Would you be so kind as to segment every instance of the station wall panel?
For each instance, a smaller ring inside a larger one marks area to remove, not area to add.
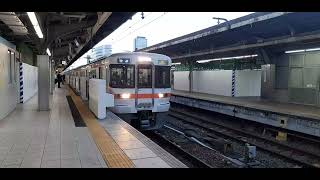
[[[236,79],[235,84],[235,95],[236,97],[251,96],[260,96],[261,92],[261,70],[242,70],[240,71],[236,71],[235,78]]]
[[[218,70],[214,71],[194,71],[193,74],[193,91],[196,92],[211,94],[227,96],[231,96],[232,82],[232,70]]]
[[[187,71],[175,71],[174,74],[174,86],[173,88],[177,90],[189,91],[189,72]]]
[[[38,67],[32,66],[28,64],[24,63],[23,64],[23,102],[25,102],[35,95],[38,91]]]
[[[195,92],[211,94],[226,96],[232,96],[232,70],[213,70],[211,71],[193,71],[192,76],[193,82],[192,87],[192,91]],[[236,70],[235,73],[235,83],[234,87],[235,91],[234,95],[237,97],[250,96],[261,96],[261,70]],[[189,81],[188,77],[189,73],[188,71],[175,71],[174,74],[174,89],[179,90],[188,91],[189,87]]]
[[[11,55],[8,51],[8,47],[0,42],[0,120],[7,116],[10,112],[14,110],[17,104],[18,100],[18,90],[17,85],[18,83],[17,78],[14,77],[14,72],[17,68],[16,69],[17,64],[14,59],[10,61],[10,57]]]

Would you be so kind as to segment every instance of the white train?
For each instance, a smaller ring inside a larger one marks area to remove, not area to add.
[[[107,87],[106,92],[113,94],[115,100],[115,106],[109,109],[117,114],[125,120],[128,121],[137,128],[144,130],[157,129],[163,126],[165,117],[163,118],[168,111],[170,106],[169,100],[171,95],[171,83],[170,79],[171,75],[171,60],[168,56],[152,53],[135,52],[131,53],[122,53],[114,54],[106,58],[96,61],[93,63],[79,67],[65,73],[67,81],[74,90],[85,100],[87,101],[89,92],[88,81],[91,78],[105,79]]]

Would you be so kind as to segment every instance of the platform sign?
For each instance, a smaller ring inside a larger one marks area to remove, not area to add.
[[[130,63],[130,58],[118,58],[118,63]]]

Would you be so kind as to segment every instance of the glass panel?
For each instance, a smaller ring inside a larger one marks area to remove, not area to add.
[[[303,63],[305,55],[303,54],[297,54],[293,55],[290,55],[290,66],[293,67],[303,67]]]
[[[134,88],[134,66],[132,65],[110,65],[110,86],[116,88]]]
[[[303,81],[302,83],[303,79],[302,78],[303,68],[291,68],[290,72],[289,87],[294,88],[302,88],[303,86]]]
[[[320,60],[319,62],[320,58],[320,54],[318,53],[309,53],[311,54],[306,54],[305,59],[305,66],[311,67],[318,66],[320,65]]]
[[[152,70],[150,65],[147,66],[141,65],[138,68],[138,88],[152,88]]]
[[[303,72],[303,76],[304,88],[314,88],[314,89],[318,87],[319,82],[320,78],[320,68],[315,67],[313,68],[304,68]]]
[[[170,67],[168,66],[156,66],[155,70],[156,75],[155,80],[155,87],[158,88],[170,88]]]

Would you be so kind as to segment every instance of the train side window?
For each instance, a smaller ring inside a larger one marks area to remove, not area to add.
[[[134,88],[135,86],[134,79],[134,65],[127,65],[113,64],[111,65],[110,66],[110,86],[114,88]]]
[[[156,66],[155,69],[155,87],[158,88],[170,88],[170,68],[172,67],[166,66]]]
[[[141,88],[152,88],[152,66],[150,65],[139,65],[138,68],[138,87]]]
[[[89,73],[89,78],[91,79],[92,78],[96,78],[96,70],[94,69],[95,70],[91,70]]]

